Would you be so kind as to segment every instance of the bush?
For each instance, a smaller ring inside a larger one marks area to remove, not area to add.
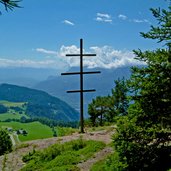
[[[12,150],[12,143],[10,137],[6,131],[5,130],[1,130],[0,128],[0,155],[2,155],[8,152],[11,152]]]

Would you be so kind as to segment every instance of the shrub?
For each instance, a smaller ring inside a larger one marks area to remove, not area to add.
[[[11,152],[12,150],[12,143],[10,137],[6,131],[1,129],[0,130],[0,155],[2,155],[8,152]]]

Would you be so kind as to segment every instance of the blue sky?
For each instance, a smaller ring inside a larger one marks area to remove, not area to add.
[[[19,4],[24,8],[17,9],[8,12],[4,11],[2,4],[0,7],[2,14],[0,17],[0,67],[15,66],[58,68],[65,69],[69,67],[78,65],[78,60],[70,58],[66,60],[65,53],[74,53],[79,51],[79,39],[84,38],[84,44],[85,52],[97,53],[97,57],[85,60],[85,65],[92,67],[103,67],[108,68],[126,65],[132,63],[136,63],[133,59],[132,49],[152,49],[157,47],[156,42],[141,38],[139,32],[145,32],[149,30],[151,25],[156,23],[149,9],[152,7],[166,7],[169,3],[164,0],[83,0],[32,0],[24,0]]]

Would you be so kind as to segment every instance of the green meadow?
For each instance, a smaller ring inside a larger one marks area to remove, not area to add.
[[[20,119],[23,115],[25,118],[29,118],[27,115],[23,114],[19,114],[18,112],[14,113],[8,112],[9,113],[0,114],[0,121],[4,121],[8,119]]]
[[[78,131],[77,129],[69,128],[55,127],[54,130],[48,126],[41,123],[37,121],[28,123],[23,123],[14,121],[6,122],[9,119],[21,119],[21,117],[29,118],[30,117],[25,114],[25,109],[24,104],[26,103],[20,102],[14,102],[4,101],[0,101],[0,105],[1,104],[7,107],[8,109],[7,113],[4,113],[0,114],[0,128],[4,128],[2,129],[8,128],[12,128],[13,130],[14,131],[10,133],[12,133],[14,138],[17,140],[16,142],[18,142],[18,139],[22,142],[27,141],[39,139],[43,139],[53,137],[54,131],[55,130],[57,134],[57,136],[63,136],[71,134]],[[25,130],[27,133],[28,134],[24,135],[19,134],[17,139],[17,135],[14,133],[18,130]],[[17,110],[18,108],[22,110]],[[16,111],[15,109],[16,106]]]
[[[25,116],[25,112],[22,112],[18,113],[20,112],[14,110],[14,109],[11,108],[13,107],[17,107],[23,109],[23,111],[24,111],[24,104],[26,103],[20,102],[14,102],[4,101],[0,101],[0,105],[1,104],[7,107],[8,108],[9,108],[7,113],[1,113],[0,116],[0,121],[4,121],[8,119],[20,119],[23,115],[25,118],[29,118],[26,114]]]
[[[26,141],[39,139],[43,139],[53,137],[53,133],[51,128],[47,126],[42,124],[39,122],[24,123],[16,122],[0,122],[0,127],[4,129],[4,128],[8,128],[9,127],[14,129],[12,130],[17,130],[22,129],[26,131],[27,131],[28,134],[24,136],[25,135],[18,135],[20,141]]]

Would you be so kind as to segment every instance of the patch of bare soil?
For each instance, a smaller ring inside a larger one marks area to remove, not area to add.
[[[13,152],[9,154],[2,156],[0,156],[0,171],[19,171],[25,164],[22,160],[23,155],[24,155],[30,152],[35,149],[36,150],[40,150],[48,147],[53,144],[61,142],[62,143],[80,138],[80,135],[83,139],[90,140],[97,140],[105,142],[107,144],[111,143],[111,136],[113,133],[113,131],[109,131],[103,130],[104,131],[92,132],[88,132],[83,134],[75,133],[69,136],[60,137],[45,139],[30,141],[26,142],[26,147],[21,148],[17,149]],[[96,154],[95,154],[94,158],[91,159],[83,163],[80,163],[78,166],[83,170],[87,171],[90,167],[87,167],[88,164],[90,166],[97,161],[102,159],[108,154],[112,152],[112,149],[110,148],[106,148],[104,149]]]
[[[89,171],[90,169],[93,165],[95,163],[98,161],[102,160],[106,157],[113,152],[113,148],[111,147],[107,147],[102,150],[96,153],[93,157],[86,161],[82,163],[80,163],[77,165],[80,169],[82,171]]]

